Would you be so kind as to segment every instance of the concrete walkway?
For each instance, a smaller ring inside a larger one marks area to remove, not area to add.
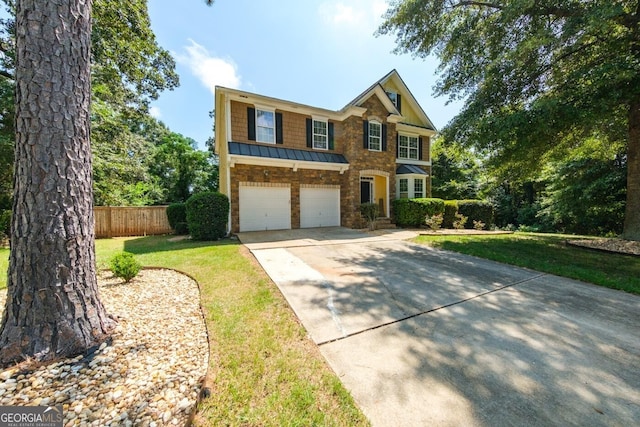
[[[246,244],[283,293],[313,339],[374,426],[428,425],[445,426],[553,425],[633,425],[640,419],[640,297],[542,273],[403,242],[416,234],[405,231],[366,233],[339,228],[276,232],[240,233],[240,240]]]

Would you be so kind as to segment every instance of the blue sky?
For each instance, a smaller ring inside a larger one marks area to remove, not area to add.
[[[152,113],[174,131],[195,139],[201,149],[212,132],[212,122],[207,113],[213,108],[214,86],[220,85],[319,107],[338,110],[376,81],[395,68],[437,128],[441,128],[457,114],[462,104],[458,101],[446,105],[446,97],[433,98],[433,87],[436,81],[437,60],[413,58],[410,54],[399,55],[392,53],[395,43],[393,36],[373,36],[388,5],[382,0],[284,0],[276,1],[238,0],[216,0],[212,7],[207,7],[203,0],[186,0],[178,3],[166,0],[149,0],[148,4],[152,27],[161,46],[170,51],[176,60],[181,86],[175,90],[162,93],[159,100],[152,104]]]

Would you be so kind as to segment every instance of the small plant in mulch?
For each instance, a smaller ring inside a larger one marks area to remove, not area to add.
[[[121,252],[112,257],[110,261],[110,269],[115,276],[122,279],[127,283],[137,276],[143,266],[138,262],[133,254],[128,252]]]
[[[459,213],[455,213],[455,219],[453,223],[454,230],[455,229],[464,229],[466,223],[468,219],[469,218]]]
[[[483,230],[485,227],[485,223],[479,220],[473,220],[473,226],[475,230]]]
[[[425,220],[426,225],[434,232],[438,231],[441,227],[443,222],[443,214],[439,214],[435,215],[431,215],[430,217],[428,214]]]

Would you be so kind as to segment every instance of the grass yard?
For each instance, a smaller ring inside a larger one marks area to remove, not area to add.
[[[316,425],[339,426],[368,425],[367,421],[333,372],[297,320],[277,288],[242,245],[229,241],[220,243],[172,242],[166,236],[126,239],[105,239],[96,241],[98,267],[104,267],[111,256],[121,250],[133,252],[143,265],[168,267],[188,273],[199,282],[211,343],[210,370],[213,380],[211,397],[205,400],[199,409],[196,424],[207,425]]]
[[[9,249],[0,247],[0,289],[6,288],[7,284],[7,277],[9,257]]]
[[[416,238],[415,242],[444,249],[480,257],[575,279],[640,295],[640,258],[626,255],[610,254],[566,245],[564,241],[577,237],[557,234],[529,233],[516,233],[503,235],[436,236],[424,235]]]
[[[143,265],[172,268],[187,273],[199,282],[201,289],[201,303],[204,308],[211,346],[210,360],[211,396],[203,401],[195,420],[195,425],[328,426],[349,426],[368,425],[368,422],[305,332],[279,291],[245,248],[237,242],[227,241],[217,243],[184,241],[170,242],[168,236],[104,239],[95,241],[98,267],[106,268],[111,257],[122,250],[132,252]],[[5,288],[9,250],[0,248],[0,284]]]

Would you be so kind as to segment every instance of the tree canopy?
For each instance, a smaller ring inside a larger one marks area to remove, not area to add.
[[[541,172],[546,157],[569,152],[593,135],[601,135],[612,141],[623,141],[627,151],[622,161],[628,164],[627,191],[624,237],[640,240],[640,2],[629,0],[503,0],[478,1],[456,0],[405,0],[392,3],[378,32],[397,34],[397,52],[410,52],[420,57],[436,54],[442,62],[439,69],[441,77],[435,88],[436,95],[447,95],[452,99],[466,99],[463,109],[442,132],[445,140],[473,146],[487,157],[489,166],[509,174],[532,178]]]
[[[166,138],[183,138],[149,115],[148,108],[151,101],[157,99],[162,91],[175,89],[180,84],[175,68],[175,62],[168,51],[159,46],[150,25],[146,0],[94,0],[92,12],[91,53],[91,135],[94,182],[94,202],[98,205],[148,205],[182,200],[183,196],[177,197],[172,188],[174,183],[156,173],[159,169],[153,163],[157,158]],[[13,125],[14,115],[15,1],[1,0],[10,16],[0,21],[0,210],[10,209],[14,143],[15,138]],[[212,154],[197,150],[197,144],[188,144],[186,157],[200,159],[187,164],[197,169],[188,171],[182,168],[186,180],[194,180],[184,184],[190,191],[217,189],[217,167]]]

